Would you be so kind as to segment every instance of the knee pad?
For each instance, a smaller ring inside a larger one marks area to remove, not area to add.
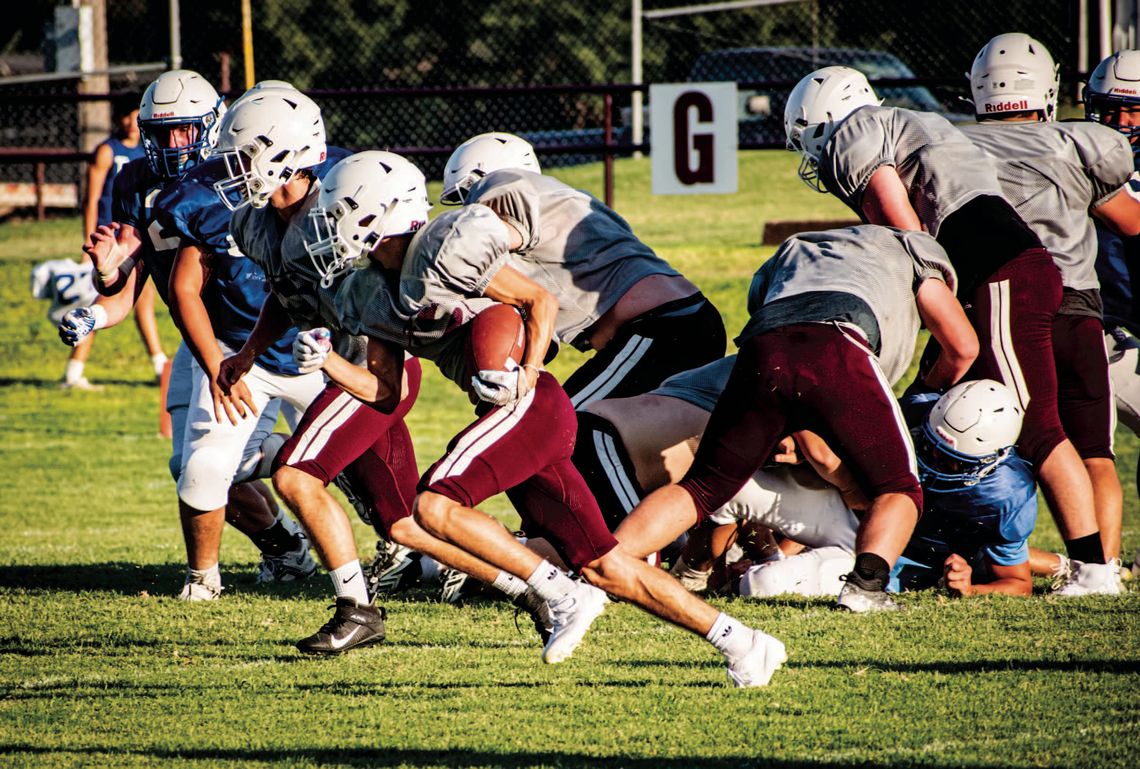
[[[217,451],[209,447],[204,447],[192,452],[187,459],[178,482],[178,496],[184,503],[197,510],[209,511],[225,506],[228,498],[228,491],[233,479],[233,468],[227,453]]]

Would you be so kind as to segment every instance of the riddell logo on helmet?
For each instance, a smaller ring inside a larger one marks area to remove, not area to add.
[[[1112,89],[1112,93],[1119,93],[1124,94],[1135,95],[1138,93],[1136,89],[1128,88],[1117,87]]]
[[[1019,111],[1027,111],[1029,107],[1027,100],[1000,102],[992,104],[987,103],[985,106],[985,112],[992,113]]]
[[[152,115],[153,118],[161,118],[172,117],[176,114],[172,111],[168,112],[159,112]]]

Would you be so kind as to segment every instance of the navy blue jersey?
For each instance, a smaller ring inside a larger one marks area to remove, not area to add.
[[[256,323],[261,308],[269,294],[269,286],[262,268],[242,253],[228,233],[232,213],[214,192],[213,183],[226,176],[225,163],[217,158],[195,167],[175,186],[161,193],[156,203],[157,217],[162,226],[177,233],[184,245],[193,245],[211,256],[211,265],[202,297],[216,337],[235,351],[243,345]],[[299,374],[290,349],[298,329],[292,328],[257,359],[257,364],[272,372],[282,374]]]
[[[155,201],[167,186],[174,187],[178,182],[171,182],[153,173],[144,157],[129,162],[116,177],[113,190],[112,221],[131,226],[137,230],[141,241],[139,256],[149,272],[161,297],[168,303],[168,289],[173,263],[180,241],[176,232],[162,227],[155,217]]]
[[[988,563],[1004,566],[1017,565],[1028,561],[1028,539],[1034,528],[1037,516],[1036,487],[1031,465],[1014,451],[996,470],[973,485],[964,485],[948,492],[924,487],[924,511],[906,548],[892,571],[889,590],[920,589],[934,586],[942,576],[944,560],[953,552],[967,560],[976,573],[985,573]],[[919,426],[937,400],[937,394],[922,394],[906,400],[903,411],[912,427]]]
[[[113,213],[113,192],[115,180],[119,173],[131,162],[145,157],[141,141],[133,147],[129,147],[116,137],[112,136],[100,144],[96,150],[105,145],[109,146],[112,152],[112,164],[105,179],[98,203],[97,226],[110,224],[114,220]]]
[[[1096,259],[1096,269],[1104,305],[1104,318],[1106,329],[1110,330],[1122,326],[1134,335],[1140,335],[1140,308],[1136,303],[1140,293],[1140,286],[1135,285],[1134,281],[1140,282],[1140,236],[1122,238],[1097,222],[1098,251]],[[1128,183],[1129,191],[1140,198],[1140,182],[1134,176]]]

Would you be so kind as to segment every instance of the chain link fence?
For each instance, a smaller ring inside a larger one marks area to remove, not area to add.
[[[426,148],[412,156],[437,178],[447,150],[475,133],[498,129],[522,134],[541,147],[596,147],[602,142],[607,103],[603,91],[580,86],[631,82],[632,41],[631,3],[595,0],[572,3],[507,0],[492,3],[388,1],[252,0],[253,61],[256,79],[284,79],[311,93],[323,107],[331,143],[348,147]],[[815,67],[835,63],[857,65],[873,77],[901,81],[894,100],[920,108],[962,113],[968,68],[977,50],[994,34],[1021,30],[1044,42],[1061,65],[1064,103],[1073,104],[1079,74],[1077,0],[1005,0],[996,4],[962,0],[922,3],[905,0],[773,0],[757,7],[683,15],[670,12],[677,0],[644,0],[641,41],[644,83],[689,80],[739,80],[743,101],[766,125],[748,133],[742,114],[742,146],[764,146],[783,141],[770,127],[783,111],[776,82],[794,81]],[[73,79],[34,83],[12,78],[45,70],[52,45],[43,43],[57,4],[48,0],[32,0],[0,50],[0,147],[79,147],[81,82]],[[179,14],[182,66],[201,72],[223,92],[240,93],[246,84],[240,0],[183,5]],[[105,4],[109,65],[168,61],[172,50],[168,3],[142,0],[83,0]],[[106,80],[105,91],[139,93],[156,72],[127,67]],[[629,91],[611,103],[618,144],[629,146]],[[539,152],[548,166],[597,158],[597,153]],[[28,180],[31,165],[0,165],[0,180]],[[50,179],[76,181],[81,173],[77,163],[50,168]]]

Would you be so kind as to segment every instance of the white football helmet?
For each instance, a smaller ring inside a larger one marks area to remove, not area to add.
[[[307,240],[306,248],[324,286],[328,288],[337,277],[353,269],[355,263],[384,238],[415,232],[427,222],[429,207],[424,174],[404,157],[386,151],[367,151],[355,154],[338,162],[323,179],[316,204],[310,211],[313,229],[312,239]]]
[[[784,114],[784,123],[788,149],[801,152],[802,158],[798,174],[809,186],[821,192],[826,192],[818,178],[817,163],[824,147],[842,121],[858,108],[869,105],[877,106],[881,103],[863,73],[848,67],[828,65],[802,78],[789,95]]]
[[[189,70],[172,70],[162,74],[151,83],[144,93],[139,108],[138,123],[145,155],[153,172],[167,179],[179,178],[194,165],[209,157],[218,138],[220,121],[226,110],[224,103],[212,85],[197,73]],[[170,147],[169,132],[175,127],[189,126],[191,130],[190,142],[182,146]]]
[[[227,176],[215,183],[214,189],[228,208],[235,210],[249,204],[259,208],[265,206],[274,192],[290,180],[297,171],[315,166],[325,160],[327,149],[324,126],[320,108],[311,99],[298,91],[279,88],[263,88],[256,93],[243,95],[223,119],[218,140],[217,151],[226,162]]]
[[[492,132],[472,137],[456,148],[449,158],[445,166],[440,202],[449,205],[462,204],[467,192],[479,179],[493,171],[504,169],[518,169],[542,173],[532,145],[524,139],[510,133]]]
[[[994,471],[1008,456],[1021,431],[1024,412],[1015,395],[1006,385],[993,380],[984,379],[959,383],[941,396],[923,423],[921,444],[917,456],[922,482],[926,485],[943,489],[974,485]]]
[[[1087,119],[1108,125],[1126,134],[1133,142],[1134,152],[1140,151],[1137,139],[1140,135],[1140,125],[1124,125],[1121,120],[1121,109],[1127,107],[1140,108],[1140,50],[1121,50],[1100,62],[1091,75],[1083,93]]]
[[[1005,114],[1038,111],[1045,122],[1055,119],[1059,82],[1059,68],[1045,46],[1030,36],[1022,33],[1006,33],[994,37],[979,51],[968,75],[976,115],[980,118],[1000,116]]]
[[[296,91],[297,89],[291,83],[281,80],[263,80],[256,83],[235,100],[229,107],[231,110],[244,100],[266,90],[275,90]]]

